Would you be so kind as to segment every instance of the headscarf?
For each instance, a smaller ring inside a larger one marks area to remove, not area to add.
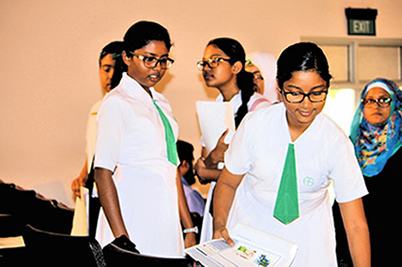
[[[377,175],[382,171],[388,159],[402,146],[402,93],[397,84],[384,78],[376,78],[366,85],[361,94],[361,101],[364,101],[368,91],[372,88],[376,87],[380,87],[386,90],[392,98],[389,118],[382,125],[371,125],[364,117],[364,103],[361,102],[354,116],[351,126],[351,132],[350,136],[355,148],[355,153],[361,168],[364,175],[370,177]]]
[[[276,88],[276,76],[277,68],[276,61],[275,57],[270,54],[263,52],[253,52],[247,55],[247,60],[250,60],[252,64],[256,66],[260,71],[264,79],[264,92],[263,96],[268,99],[272,103],[279,102],[278,95]]]

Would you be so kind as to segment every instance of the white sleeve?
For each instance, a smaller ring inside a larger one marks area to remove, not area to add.
[[[117,163],[118,162],[125,132],[124,115],[122,104],[114,98],[108,98],[103,104],[98,114],[98,133],[95,154],[95,167],[105,168],[113,172]]]

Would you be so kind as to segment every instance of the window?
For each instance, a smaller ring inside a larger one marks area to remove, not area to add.
[[[324,112],[328,115],[349,135],[351,122],[358,104],[361,91],[367,82],[377,77],[383,77],[395,81],[398,85],[402,85],[402,39],[359,38],[332,38],[310,37],[302,37],[301,40],[313,42],[317,44],[322,48],[328,59],[331,73],[333,77]]]

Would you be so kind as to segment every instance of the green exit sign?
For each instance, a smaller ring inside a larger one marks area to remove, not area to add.
[[[371,20],[363,20],[352,19],[348,20],[348,34],[351,35],[374,35],[376,34],[375,29],[375,21]]]
[[[345,14],[347,18],[348,24],[347,22],[348,28],[348,35],[376,35],[376,31],[375,22],[378,12],[376,9],[372,9],[366,8],[368,9],[345,8]]]

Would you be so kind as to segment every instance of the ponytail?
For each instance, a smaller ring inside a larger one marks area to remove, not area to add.
[[[241,97],[242,103],[237,112],[237,114],[235,118],[235,127],[237,128],[240,124],[245,115],[248,113],[248,105],[247,105],[251,97],[254,93],[254,76],[252,73],[245,71],[244,67],[244,65],[242,69],[237,75],[237,84],[241,91]]]
[[[231,38],[217,38],[210,41],[207,45],[213,45],[217,47],[225,53],[230,58],[229,63],[232,65],[238,61],[242,62],[242,67],[241,71],[237,75],[237,85],[241,91],[242,100],[242,104],[239,108],[236,115],[235,120],[235,127],[237,128],[244,117],[248,113],[248,109],[247,104],[251,97],[254,93],[254,75],[250,73],[245,71],[245,59],[246,57],[244,49],[240,43],[236,40]]]

